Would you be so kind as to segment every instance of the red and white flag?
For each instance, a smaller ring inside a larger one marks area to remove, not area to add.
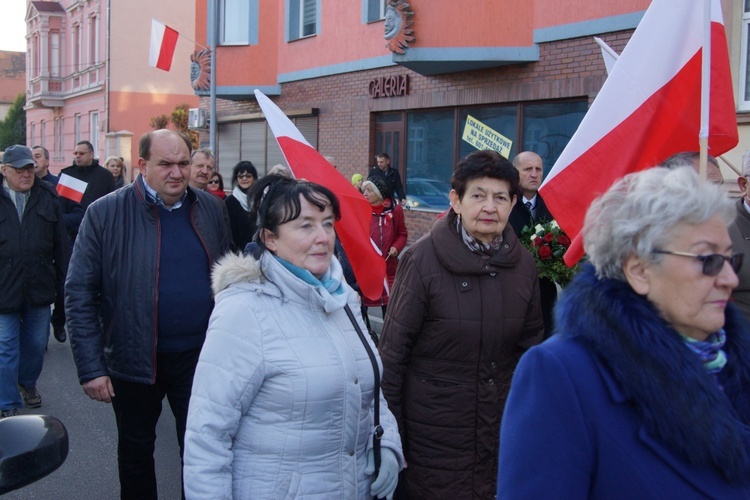
[[[74,201],[80,203],[85,192],[88,183],[63,173],[59,177],[56,189],[59,195]]]
[[[654,0],[612,70],[583,121],[540,188],[540,192],[552,214],[566,233],[572,237],[573,243],[564,258],[570,266],[583,256],[581,231],[586,211],[594,199],[603,193],[618,179],[629,173],[654,166],[675,153],[685,151],[699,151],[701,96],[701,74],[705,3],[697,0]],[[731,149],[739,142],[727,43],[719,0],[710,0],[711,4],[711,72],[710,76],[709,153],[718,156]]]
[[[369,203],[356,188],[317,151],[308,143],[301,133],[282,111],[266,95],[255,89],[255,96],[290,168],[296,178],[301,178],[325,186],[337,196],[341,209],[341,218],[336,224],[336,231],[346,253],[363,294],[373,300],[381,296],[383,290],[385,274],[385,261],[376,251],[370,240],[370,230],[371,208]]]
[[[170,70],[175,49],[179,33],[175,30],[153,19],[152,20],[151,37],[149,59],[149,65],[166,71]]]

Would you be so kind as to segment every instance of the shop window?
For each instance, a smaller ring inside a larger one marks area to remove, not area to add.
[[[542,158],[544,165],[544,173],[547,174],[557,160],[581,122],[588,108],[587,101],[529,104],[524,105],[522,114],[523,150],[536,152]],[[522,150],[517,150],[516,154]]]
[[[407,118],[406,171],[405,187],[407,198],[407,207],[413,209],[437,210],[442,211],[449,207],[448,194],[450,190],[449,182],[452,174],[455,155],[455,114],[454,110],[440,110],[409,113]]]
[[[317,34],[318,30],[318,4],[319,0],[288,0],[287,7],[287,24],[288,32],[287,41],[290,41]]]

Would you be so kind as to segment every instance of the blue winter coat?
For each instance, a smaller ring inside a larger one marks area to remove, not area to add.
[[[698,358],[644,297],[638,295],[623,281],[596,278],[592,269],[587,267],[564,293],[556,311],[557,336],[525,353],[516,371],[502,422],[498,483],[498,499],[565,498],[647,499],[750,498],[750,335],[738,311],[730,303],[726,316],[727,344],[723,347],[729,361],[716,378],[708,374]]]

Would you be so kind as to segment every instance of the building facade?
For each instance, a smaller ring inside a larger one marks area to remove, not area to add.
[[[19,95],[23,94],[25,90],[25,54],[22,52],[4,51],[0,51],[0,120],[4,120],[10,108]]]
[[[137,143],[139,136],[150,130],[151,117],[170,113],[179,104],[197,106],[198,100],[190,85],[189,72],[192,44],[183,40],[178,42],[171,71],[166,72],[149,66],[148,61],[152,17],[188,35],[194,31],[194,11],[191,3],[188,8],[179,0],[152,2],[141,0],[122,2],[110,0],[51,0],[47,1],[27,1],[27,78],[26,89],[27,145],[44,145],[50,152],[51,171],[56,172],[72,163],[72,151],[79,140],[88,140],[94,145],[96,158],[102,163],[110,155],[122,157],[128,167],[127,177],[130,181],[137,172]]]
[[[604,62],[593,36],[599,36],[619,53],[627,43],[651,1],[512,0],[482,1],[464,5],[442,0],[360,0],[355,2],[340,0],[217,0],[217,14],[214,18],[209,0],[196,0],[196,40],[205,44],[217,32],[217,152],[219,168],[225,176],[239,159],[253,161],[261,174],[283,159],[252,95],[256,87],[268,95],[292,118],[310,143],[331,160],[347,178],[357,172],[366,175],[378,152],[386,151],[405,182],[407,194],[407,223],[410,243],[425,233],[448,205],[449,180],[456,162],[475,148],[505,146],[509,158],[523,150],[539,152],[547,172],[561,153],[606,79]],[[722,1],[738,92],[747,85],[741,77],[747,71],[747,26],[750,21],[750,2]],[[739,167],[741,154],[750,144],[750,128],[737,149],[725,156]],[[208,88],[198,86],[202,108],[209,109]],[[724,165],[726,182],[734,183],[737,175]],[[737,99],[740,124],[744,104]],[[201,140],[209,140],[204,129]]]

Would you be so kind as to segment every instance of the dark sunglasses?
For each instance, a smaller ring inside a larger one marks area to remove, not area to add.
[[[716,277],[721,271],[725,261],[729,263],[735,273],[738,273],[742,266],[744,255],[743,253],[736,253],[730,256],[719,254],[700,255],[691,253],[670,251],[656,249],[652,253],[659,254],[674,255],[695,258],[702,262],[702,271],[705,276]]]
[[[219,184],[219,180],[211,180],[210,179],[209,184]]]
[[[254,178],[254,176],[252,174],[248,173],[240,173],[242,174],[238,174],[237,178],[240,179],[247,179]]]

